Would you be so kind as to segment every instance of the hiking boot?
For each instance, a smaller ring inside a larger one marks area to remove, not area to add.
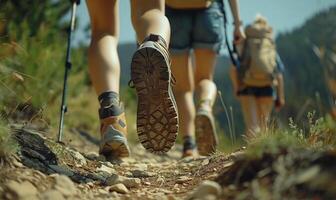
[[[215,128],[215,122],[214,117],[212,113],[211,106],[211,102],[209,99],[209,103],[206,99],[200,105],[197,111],[195,119],[195,124],[196,132],[195,130],[196,138],[196,142],[199,154],[204,156],[208,156],[216,151],[216,147],[218,143],[218,140]],[[205,105],[208,104],[210,105]]]
[[[137,116],[137,130],[140,142],[149,152],[161,154],[170,150],[175,143],[178,129],[178,116],[176,103],[171,89],[172,77],[169,56],[166,43],[159,35],[151,35],[145,39],[133,56],[131,67],[131,80],[136,90],[138,99]]]
[[[126,137],[127,135],[127,128],[124,109],[121,105],[119,106],[112,105],[111,107],[105,108],[100,108],[99,113],[101,120],[101,128],[100,126],[101,137],[100,148],[99,153],[103,155],[107,158],[113,159],[117,158],[128,157],[130,152]]]
[[[182,158],[189,157],[197,157],[198,155],[196,146],[192,138],[190,137],[189,137],[185,139],[183,145]]]

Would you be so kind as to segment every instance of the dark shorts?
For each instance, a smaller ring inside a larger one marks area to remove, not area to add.
[[[274,97],[274,91],[273,87],[269,86],[263,87],[250,87],[250,86],[238,91],[237,95],[240,96],[247,96],[264,97]]]
[[[171,28],[171,34],[170,49],[171,53],[184,53],[196,48],[205,48],[214,50],[218,54],[222,54],[224,50],[224,30],[223,5],[221,1],[214,1],[209,8],[205,9],[190,10],[180,9],[173,9],[166,6],[166,15],[170,22]]]

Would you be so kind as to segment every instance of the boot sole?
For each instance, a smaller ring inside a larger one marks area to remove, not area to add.
[[[136,51],[133,57],[131,67],[131,78],[134,84],[138,98],[137,117],[137,131],[140,142],[149,152],[160,154],[168,152],[173,146],[177,137],[178,125],[178,117],[175,100],[171,90],[171,75],[169,66],[161,52],[154,47],[148,45]]]
[[[212,154],[215,153],[218,140],[215,129],[215,125],[214,120],[212,117],[207,114],[197,114],[195,119],[196,131],[195,129],[196,141],[199,154],[203,156],[207,156]]]
[[[104,155],[107,158],[113,159],[114,158],[120,158],[129,157],[130,155],[129,149],[127,145],[125,143],[118,141],[113,141],[105,143],[101,150],[100,154]]]

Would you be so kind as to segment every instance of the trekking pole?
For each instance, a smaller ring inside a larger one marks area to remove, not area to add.
[[[61,142],[62,142],[63,131],[64,119],[64,115],[67,111],[66,98],[67,88],[67,84],[68,74],[72,66],[71,61],[71,37],[75,27],[75,22],[77,5],[81,4],[80,3],[80,0],[70,0],[72,4],[71,17],[70,25],[68,31],[68,36],[67,45],[66,56],[65,69],[63,87],[62,96],[61,109],[59,125],[58,140],[56,141]]]
[[[234,44],[232,50],[230,44],[228,37],[227,30],[227,25],[228,21],[226,13],[225,4],[225,0],[222,0],[223,5],[222,10],[223,8],[224,27],[225,42],[228,50],[230,59],[232,63],[236,68],[240,68],[240,64],[239,57],[235,46]]]

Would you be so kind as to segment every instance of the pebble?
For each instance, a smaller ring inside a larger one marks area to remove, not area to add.
[[[100,167],[95,170],[98,172],[105,172],[109,174],[115,173],[115,170],[112,168],[108,167],[104,165],[101,165]]]
[[[182,176],[180,177],[176,180],[177,181],[175,182],[180,184],[186,182],[190,180],[192,180],[192,178],[186,176]]]
[[[155,175],[155,174],[151,172],[147,172],[142,170],[139,170],[135,169],[137,170],[132,170],[131,172],[133,177],[139,178],[146,177],[151,177]]]
[[[99,156],[100,155],[96,152],[89,152],[85,154],[85,157],[90,160],[97,160]]]
[[[118,174],[113,174],[113,175],[107,178],[105,184],[108,185],[114,185],[120,183],[124,184],[127,188],[139,188],[141,185],[141,180],[138,178],[132,178],[116,175]]]
[[[113,192],[117,192],[123,194],[125,194],[129,192],[129,191],[124,184],[120,183],[113,185],[109,187],[109,191]]]
[[[71,154],[76,161],[78,162],[78,166],[82,166],[87,164],[87,162],[84,156],[80,153],[76,151],[71,150],[71,152],[70,150]]]
[[[148,170],[148,168],[147,164],[139,163],[140,164],[135,164],[134,167],[135,170],[146,171]]]
[[[109,186],[114,185],[118,183],[119,183],[119,175],[115,174],[112,174],[111,176],[106,179],[105,184],[107,185],[111,185]]]
[[[221,186],[217,183],[213,181],[209,181],[208,180],[204,181],[199,185],[188,199],[206,199],[206,198],[210,200],[211,199],[217,199],[220,195],[222,191],[222,190]],[[214,196],[214,198],[211,197]]]
[[[150,182],[146,182],[146,181],[142,183],[145,185],[151,185],[151,183]]]
[[[140,188],[141,184],[141,180],[138,178],[129,178],[125,177],[125,179],[121,180],[121,183],[125,185],[128,188]]]
[[[11,180],[4,186],[6,186],[9,192],[10,192],[19,199],[29,198],[29,197],[33,198],[35,197],[37,193],[37,189],[36,188],[33,184],[28,181],[25,181],[21,183],[16,182],[16,181]]]
[[[208,160],[210,159],[204,159],[201,164],[203,166],[204,166],[208,165],[210,161]]]
[[[108,194],[108,191],[107,191],[103,189],[98,189],[98,192],[101,194]]]

